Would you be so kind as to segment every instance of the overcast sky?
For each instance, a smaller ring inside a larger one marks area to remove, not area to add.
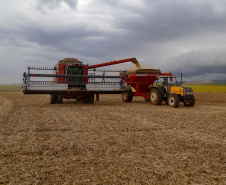
[[[226,0],[179,0],[5,0],[0,0],[0,84],[7,83],[22,83],[22,73],[27,71],[26,67],[30,65],[41,66],[54,66],[58,60],[68,57],[73,57],[77,58],[85,63],[94,64],[127,58],[136,57],[142,66],[159,68],[163,72],[171,72],[178,76],[182,71],[185,80],[226,80]],[[127,64],[122,66],[118,65],[117,68],[131,68],[134,64]]]

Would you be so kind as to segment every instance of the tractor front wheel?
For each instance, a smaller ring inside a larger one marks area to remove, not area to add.
[[[180,103],[180,100],[178,95],[173,93],[174,94],[170,94],[168,98],[168,105],[175,108],[178,108]]]
[[[132,90],[127,91],[122,93],[122,98],[123,102],[132,102],[133,97],[133,93]]]
[[[163,98],[161,93],[156,89],[152,89],[150,93],[150,103],[154,105],[161,105],[162,104],[162,100]]]

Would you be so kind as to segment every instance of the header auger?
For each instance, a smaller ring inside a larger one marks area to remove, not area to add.
[[[130,58],[126,59],[91,65],[86,65],[77,59],[73,58],[66,58],[61,60],[53,67],[33,67],[29,66],[27,73],[23,73],[23,90],[24,94],[50,94],[50,104],[62,104],[64,99],[75,99],[84,103],[94,103],[94,95],[96,95],[96,100],[99,101],[99,94],[122,94],[122,98],[124,102],[131,102],[134,96],[142,96],[153,104],[152,100],[154,95],[151,92],[155,89],[160,92],[163,92],[156,87],[154,87],[154,83],[158,78],[160,76],[165,75],[173,75],[170,73],[163,73],[158,69],[142,69],[136,58]],[[106,66],[120,64],[120,63],[131,62],[137,66],[137,70],[120,70],[108,69],[102,68]],[[165,100],[168,96],[162,93],[159,102]],[[179,100],[185,102],[185,101],[178,93]],[[51,70],[51,74],[47,72]]]

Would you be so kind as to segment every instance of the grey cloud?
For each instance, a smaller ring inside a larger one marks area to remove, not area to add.
[[[140,16],[136,17],[124,17],[117,13],[124,7],[120,7],[112,14],[115,16],[115,20],[111,23],[114,27],[124,29],[125,33],[118,35],[109,33],[103,30],[96,30],[96,28],[87,28],[88,23],[84,23],[78,27],[71,26],[63,29],[56,26],[55,30],[46,31],[46,29],[39,24],[39,28],[35,25],[29,26],[28,31],[27,37],[31,41],[37,42],[42,45],[49,45],[61,49],[69,49],[64,45],[68,45],[68,42],[72,41],[82,47],[84,45],[92,47],[93,43],[84,38],[91,36],[96,36],[96,48],[100,47],[117,49],[118,48],[123,49],[131,48],[129,49],[143,48],[145,44],[153,44],[157,42],[164,42],[173,41],[181,38],[188,37],[206,30],[214,30],[215,28],[226,24],[225,20],[215,15],[213,7],[208,4],[196,8],[197,4],[185,5],[176,1],[171,1],[165,5],[161,0],[159,4],[154,1],[146,1],[147,8],[143,10],[131,9],[131,13],[135,11]],[[117,1],[96,1],[97,3],[104,3],[113,8],[118,6]],[[58,4],[63,1],[57,0],[59,1],[40,1],[40,3],[48,4],[49,3]],[[97,37],[106,37],[105,43]],[[208,12],[208,17],[206,17],[206,12]],[[127,44],[129,40],[130,44]]]
[[[218,0],[212,1],[208,0],[199,2],[194,0],[189,1],[181,0],[171,0],[167,1],[161,0],[142,0],[144,6],[137,6],[117,0],[92,0],[87,8],[78,13],[72,10],[76,8],[78,4],[78,0],[36,0],[35,8],[39,12],[36,14],[25,13],[18,11],[13,15],[5,16],[5,20],[0,18],[0,23],[4,21],[4,26],[0,27],[0,37],[1,41],[0,48],[7,48],[6,52],[12,56],[9,60],[15,61],[18,56],[27,64],[30,61],[38,64],[44,61],[54,64],[60,59],[66,57],[76,57],[87,63],[102,62],[130,57],[137,57],[140,62],[145,66],[150,64],[164,71],[170,71],[174,73],[184,72],[185,77],[189,78],[196,75],[207,75],[210,73],[225,75],[224,51],[226,20],[226,2]],[[66,4],[72,9],[66,14],[61,9],[62,3]],[[54,19],[51,11],[59,14],[59,19]],[[49,13],[40,15],[39,11]],[[20,56],[16,51],[22,51]],[[201,49],[194,50],[194,46]],[[169,61],[164,59],[172,57]],[[191,52],[184,52],[190,49]],[[210,46],[210,50],[205,48]],[[216,50],[211,50],[212,46]],[[8,58],[2,54],[3,58]]]
[[[180,56],[176,58],[172,58],[168,63],[168,68],[174,73],[178,75],[179,73],[183,73],[184,76],[188,78],[190,77],[199,76],[203,76],[207,75],[207,79],[208,78],[208,74],[219,74],[221,76],[226,74],[226,64],[225,60],[226,56],[226,48],[223,50],[211,50],[197,51],[193,51],[186,53],[185,53]],[[224,80],[226,80],[226,76],[225,75]],[[217,75],[216,75],[216,79],[218,78]],[[219,79],[217,80],[221,80],[223,79]]]
[[[136,18],[130,17],[123,19],[118,22],[119,26],[128,30],[132,30],[131,36],[142,42],[164,42],[168,41],[182,38],[202,32],[208,31],[216,29],[223,31],[221,28],[226,26],[225,15],[219,15],[214,11],[214,7],[210,4],[185,4],[184,1],[170,1],[167,4],[164,0],[157,3],[152,1],[147,1],[147,8],[142,11],[140,10],[136,12],[140,15]]]
[[[78,1],[79,0],[36,0],[36,5],[35,5],[37,10],[44,11],[47,9],[56,9],[61,7],[62,3],[64,3],[68,5],[71,9],[76,9]]]

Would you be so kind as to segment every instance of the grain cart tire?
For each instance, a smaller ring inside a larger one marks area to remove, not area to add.
[[[168,105],[172,107],[177,108],[179,107],[180,101],[179,96],[176,94],[173,93],[169,95],[168,100]]]
[[[57,102],[58,104],[62,104],[63,102],[63,96],[61,95],[57,95]]]
[[[122,98],[123,102],[132,102],[133,98],[133,94],[132,90],[128,90],[128,91],[122,93]]]
[[[152,89],[150,93],[150,103],[154,105],[161,105],[162,104],[162,100],[163,98],[161,93],[156,89]]]
[[[194,102],[190,102],[188,103],[184,102],[184,106],[189,107],[194,107],[195,103],[195,100]]]
[[[50,97],[50,104],[56,104],[57,102],[57,95],[55,94],[51,94]]]

